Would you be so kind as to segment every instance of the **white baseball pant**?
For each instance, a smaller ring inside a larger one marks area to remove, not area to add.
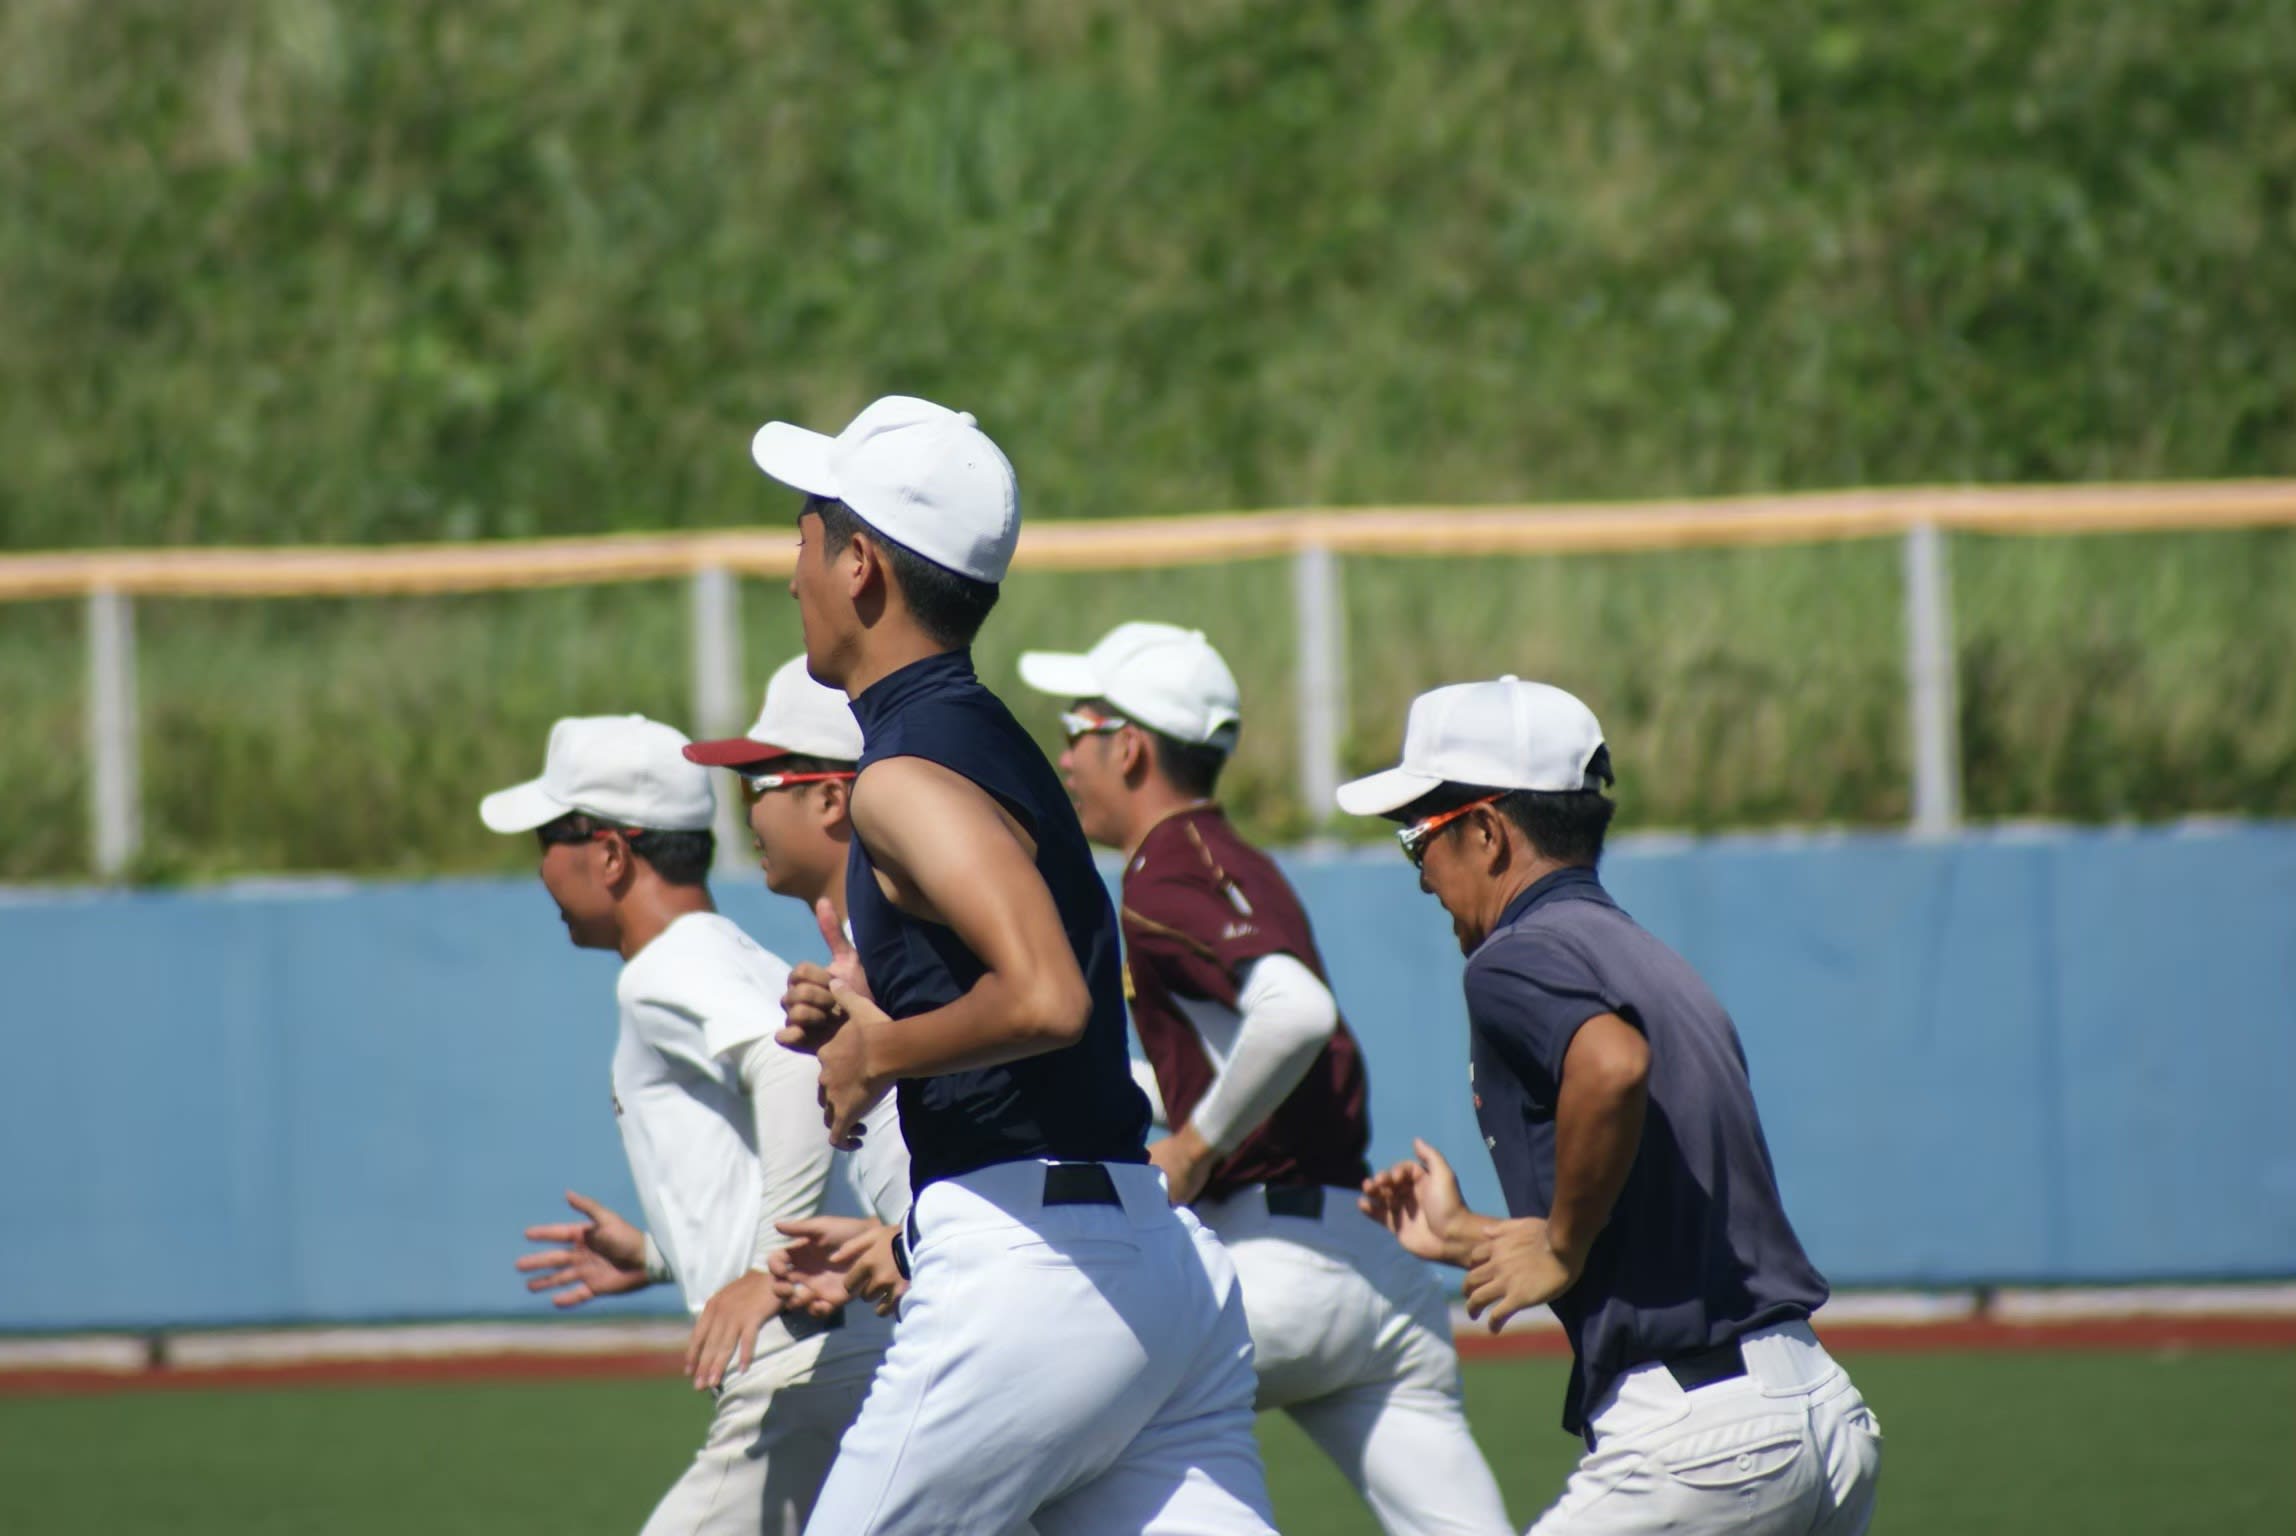
[[[1447,1301],[1430,1271],[1357,1208],[1353,1190],[1319,1190],[1321,1214],[1270,1214],[1267,1192],[1256,1185],[1196,1209],[1228,1248],[1242,1288],[1258,1367],[1257,1407],[1286,1411],[1353,1484],[1389,1536],[1514,1536],[1495,1480],[1467,1425]],[[1278,1191],[1279,1203],[1309,1195],[1309,1191]]]
[[[1872,1516],[1881,1456],[1879,1425],[1847,1375],[1826,1353],[1806,1323],[1794,1322],[1759,1330],[1739,1340],[1748,1374],[1685,1391],[1660,1364],[1635,1367],[1604,1393],[1589,1421],[1594,1447],[1574,1471],[1558,1500],[1532,1528],[1532,1536],[1640,1536],[1644,1533],[1728,1532],[1751,1536],[1860,1536]]]
[[[1167,1202],[1160,1177],[1150,1166],[1104,1165],[1121,1203],[1044,1205],[1045,1163],[1005,1163],[926,1186],[913,1209],[912,1277],[891,1346],[816,1504],[807,1536],[981,1536],[1030,1522],[1045,1536],[1274,1536],[1253,1428],[1251,1343],[1233,1269],[1217,1238]]]
[[[704,1446],[649,1516],[640,1536],[799,1536],[844,1435],[857,1418],[890,1330],[863,1305],[849,1308],[847,1327],[792,1341],[779,1318],[761,1332],[760,1353],[720,1392]]]

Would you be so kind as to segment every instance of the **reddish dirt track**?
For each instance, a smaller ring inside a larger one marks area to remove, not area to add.
[[[2296,1348],[2296,1317],[2157,1317],[2088,1318],[2047,1324],[1978,1319],[1912,1324],[1842,1324],[1820,1327],[1820,1337],[1829,1349],[1844,1354],[2006,1350],[2010,1351]],[[1559,1331],[1493,1336],[1469,1329],[1458,1336],[1459,1353],[1466,1359],[1498,1359],[1566,1355],[1568,1345]]]
[[[237,1387],[256,1388],[362,1385],[393,1382],[460,1382],[675,1378],[681,1361],[675,1352],[640,1352],[575,1356],[503,1352],[376,1360],[323,1359],[297,1363],[119,1371],[88,1369],[0,1371],[0,1395],[70,1395]],[[1821,1330],[1827,1345],[1846,1356],[1881,1352],[2221,1349],[2296,1349],[2296,1317],[2216,1317],[2104,1317],[2046,1324],[1977,1320],[1919,1324],[1844,1324]],[[1568,1346],[1556,1330],[1493,1337],[1471,1329],[1458,1337],[1461,1356],[1474,1360],[1564,1356]]]

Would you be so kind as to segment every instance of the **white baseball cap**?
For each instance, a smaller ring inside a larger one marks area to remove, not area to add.
[[[700,831],[712,827],[716,801],[707,771],[683,757],[688,738],[671,726],[634,715],[561,718],[551,729],[542,776],[486,796],[478,809],[485,826],[501,834],[534,830],[570,812],[581,812],[620,827],[660,831]]]
[[[682,749],[686,760],[709,766],[740,768],[792,754],[843,762],[857,762],[863,751],[863,736],[845,694],[812,679],[802,653],[780,666],[767,684],[760,713],[745,736],[692,743]]]
[[[1019,658],[1022,681],[1039,692],[1072,699],[1104,699],[1131,720],[1183,742],[1232,749],[1240,726],[1239,692],[1232,672],[1201,631],[1155,622],[1134,621],[1117,626],[1085,653],[1028,651]]]
[[[1017,478],[1008,459],[971,416],[915,397],[887,396],[869,405],[835,437],[779,421],[766,423],[752,438],[752,459],[766,475],[804,492],[841,501],[872,528],[937,565],[982,582],[1002,582],[1018,538],[1020,518]]]
[[[1343,812],[1365,816],[1387,815],[1446,783],[1495,789],[1561,792],[1589,788],[1589,768],[1605,742],[1597,718],[1582,701],[1561,689],[1507,675],[1497,680],[1441,687],[1417,696],[1410,706],[1400,765],[1339,786],[1335,799]]]

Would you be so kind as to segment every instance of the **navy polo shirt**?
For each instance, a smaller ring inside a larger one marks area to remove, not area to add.
[[[1649,1044],[1648,1100],[1642,1139],[1630,1174],[1576,1284],[1551,1304],[1575,1352],[1563,1423],[1577,1434],[1604,1391],[1623,1370],[1716,1346],[1762,1326],[1810,1315],[1828,1296],[1827,1284],[1806,1256],[1783,1210],[1738,1035],[1725,1009],[1690,966],[1615,905],[1592,869],[1570,868],[1548,875],[1519,895],[1468,961],[1465,977],[1476,1110],[1511,1216],[1547,1217],[1555,1189],[1555,1110],[1565,1054],[1580,1025],[1607,1012],[1640,1030]]]
[[[1084,1036],[1074,1045],[1003,1065],[899,1082],[898,1114],[911,1161],[912,1189],[992,1164],[1029,1158],[1144,1163],[1149,1110],[1128,1065],[1117,921],[1071,802],[1041,751],[996,696],[978,682],[967,651],[958,650],[913,663],[881,679],[851,702],[865,739],[860,768],[887,758],[916,757],[939,764],[978,784],[1028,829],[1036,844],[1036,866],[1049,888],[1093,1001]],[[968,991],[987,969],[950,928],[903,913],[884,896],[864,841],[856,834],[849,846],[846,896],[854,941],[876,1002],[895,1018],[908,1018],[944,1006]]]

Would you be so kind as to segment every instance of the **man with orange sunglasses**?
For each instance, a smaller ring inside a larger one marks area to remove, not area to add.
[[[1402,848],[1449,916],[1464,955],[1473,1102],[1510,1214],[1502,1220],[1468,1210],[1452,1170],[1433,1146],[1366,1182],[1362,1205],[1418,1256],[1465,1267],[1468,1308],[1496,1329],[1522,1309],[1550,1304],[1575,1354],[1562,1421],[1589,1449],[1533,1536],[1615,1536],[1654,1531],[1857,1536],[1870,1520],[1880,1459],[1879,1428],[1848,1376],[1820,1345],[1808,1322],[1829,1292],[1788,1222],[1755,1105],[1744,1052],[1730,1015],[1685,960],[1625,914],[1596,873],[1612,811],[1610,754],[1593,712],[1564,690],[1511,677],[1432,690],[1412,702],[1399,766],[1340,787],[1341,810],[1398,821]]]
[[[1276,862],[1243,839],[1213,797],[1241,727],[1238,684],[1203,633],[1159,622],[1121,623],[1085,653],[1024,652],[1020,676],[1037,691],[1068,700],[1059,765],[1087,836],[1124,854],[1121,916],[1131,1014],[1170,1133],[1147,1149],[1175,1203],[1189,1206],[1226,1244],[1238,1274],[1255,1351],[1256,1408],[1287,1413],[1343,1472],[1391,1536],[1510,1536],[1500,1491],[1466,1423],[1447,1303],[1428,1271],[1359,1211],[1353,1193],[1367,1172],[1368,1081],[1360,1047],[1340,1014],[1306,910]]]

